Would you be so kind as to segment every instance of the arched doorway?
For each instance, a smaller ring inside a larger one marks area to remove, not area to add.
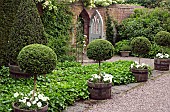
[[[79,16],[80,17],[83,19],[83,25],[84,29],[83,27],[84,31],[83,30],[84,34],[85,35],[87,36],[86,44],[90,43],[89,42],[89,27],[90,19],[89,15],[86,10],[87,9],[83,9]]]

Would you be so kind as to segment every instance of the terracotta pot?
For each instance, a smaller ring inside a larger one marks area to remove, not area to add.
[[[143,82],[148,80],[148,69],[131,69],[131,73],[132,72],[134,76],[138,83],[139,82]]]
[[[16,78],[29,78],[33,76],[33,75],[26,73],[22,71],[21,70],[19,66],[15,65],[10,65],[9,63],[9,70],[11,77]]]
[[[169,69],[169,63],[170,59],[163,59],[155,58],[154,61],[154,68],[155,70],[164,71],[168,71]]]
[[[13,112],[47,112],[48,109],[48,102],[47,105],[46,105],[43,107],[37,110],[26,110],[18,108],[18,104],[17,103],[13,103],[12,105],[13,109]]]
[[[120,51],[122,57],[129,57],[129,55],[131,51]]]
[[[88,90],[90,94],[90,98],[92,99],[99,100],[110,99],[111,97],[111,91],[112,83],[94,83],[90,81],[88,81]]]

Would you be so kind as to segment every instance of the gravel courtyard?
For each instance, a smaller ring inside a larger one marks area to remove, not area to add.
[[[143,85],[132,90],[131,90],[125,94],[116,96],[115,98],[108,100],[104,103],[100,103],[95,105],[92,105],[94,106],[85,112],[170,112],[170,73],[167,73],[154,80],[150,80]]]

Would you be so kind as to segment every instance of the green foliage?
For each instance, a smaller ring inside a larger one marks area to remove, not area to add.
[[[161,31],[157,33],[155,37],[155,41],[158,45],[163,46],[170,46],[170,33],[165,31]]]
[[[116,54],[120,54],[119,53],[122,49],[123,46],[127,47],[125,46],[130,46],[130,41],[128,40],[124,40],[117,42],[115,45],[115,50]],[[125,49],[126,49],[126,48],[125,47]],[[131,49],[131,48],[130,47],[130,49]]]
[[[31,0],[20,1],[19,7],[17,11],[16,16],[14,20],[14,25],[11,30],[9,38],[8,54],[8,58],[9,58],[11,64],[17,64],[17,57],[20,51],[24,46],[35,43],[44,44],[46,43],[46,39],[44,36],[44,30],[43,25],[39,16],[35,3]]]
[[[156,55],[157,54],[162,52],[162,47],[164,52],[165,53],[170,55],[170,47],[166,47],[160,46],[155,43],[153,43],[150,50],[148,54],[144,54],[144,56],[142,57],[147,58],[154,58]]]
[[[57,8],[50,10],[48,9],[50,8],[46,7],[43,12],[42,21],[44,25],[45,31],[45,37],[48,38],[48,43],[47,45],[54,50],[58,58],[58,60],[62,59],[63,55],[69,55],[69,50],[68,48],[70,47],[68,43],[70,42],[70,32],[72,20],[72,14],[68,5],[64,4],[60,4],[55,0],[51,0],[52,3],[51,4]]]
[[[143,36],[147,38],[151,41],[153,41],[154,40],[154,36],[160,31],[170,31],[170,12],[169,14],[168,10],[159,8],[154,8],[156,9],[137,9],[133,12],[136,12],[129,18],[124,20],[121,24],[118,29],[118,33],[119,33],[121,39],[130,39],[134,37],[136,37]]]
[[[54,70],[51,74],[47,74],[46,77],[41,76],[37,78],[37,89],[46,96],[48,96],[50,100],[49,101],[49,105],[48,112],[60,112],[64,109],[69,105],[71,105],[77,100],[83,99],[87,99],[89,96],[88,90],[87,81],[91,76],[91,74],[95,74],[98,73],[98,66],[95,64],[85,66],[69,67],[69,66],[68,62],[65,67],[61,67],[66,69],[62,70]],[[13,78],[9,77],[9,73],[3,72],[3,78],[0,77],[0,94],[0,111],[3,112],[7,112],[12,111],[12,102],[14,102],[13,94],[16,92],[28,93],[32,88],[33,79],[22,79],[14,80]],[[115,85],[118,84],[127,84],[133,82],[135,82],[135,78],[129,70],[130,66],[133,62],[129,61],[119,61],[115,62],[110,62],[102,63],[102,68],[105,73],[108,73],[113,75],[113,82]]]
[[[8,47],[7,48],[8,41],[10,30],[13,26],[14,18],[17,10],[18,8],[18,4],[21,2],[18,0],[1,0],[0,3],[0,66],[4,65],[8,65],[8,59],[7,55]]]
[[[114,48],[113,46],[109,41],[101,39],[96,39],[94,40],[88,44],[87,49],[87,56],[89,59],[98,60],[96,61],[101,61],[109,59],[113,56],[114,52]]]
[[[25,46],[20,52],[17,58],[18,59],[18,63],[21,69],[27,73],[34,74],[42,75],[46,74],[50,72],[56,67],[56,63],[57,59],[55,52],[50,48],[44,45],[38,44],[30,44],[32,45]]]
[[[108,11],[105,13],[107,14],[106,27],[106,39],[114,45],[116,40],[116,38],[114,34],[115,32],[114,31],[114,27],[115,27],[113,23],[113,21],[111,17],[108,13]]]
[[[131,51],[131,46],[127,45],[123,45],[120,49],[120,51]]]
[[[126,0],[125,4],[126,3],[135,4],[139,4],[146,7],[150,8],[154,8],[159,6],[161,1],[163,0]]]
[[[132,52],[141,56],[148,53],[150,51],[151,45],[150,41],[145,37],[138,37],[134,38],[131,42]]]

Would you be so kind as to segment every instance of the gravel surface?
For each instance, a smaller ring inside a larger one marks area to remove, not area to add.
[[[91,108],[83,112],[170,112],[170,73],[167,73],[167,74],[155,79],[156,80],[150,80],[143,85],[132,90],[131,90],[125,94],[122,94],[114,96],[113,99],[107,100],[103,103],[100,103],[92,106]]]

